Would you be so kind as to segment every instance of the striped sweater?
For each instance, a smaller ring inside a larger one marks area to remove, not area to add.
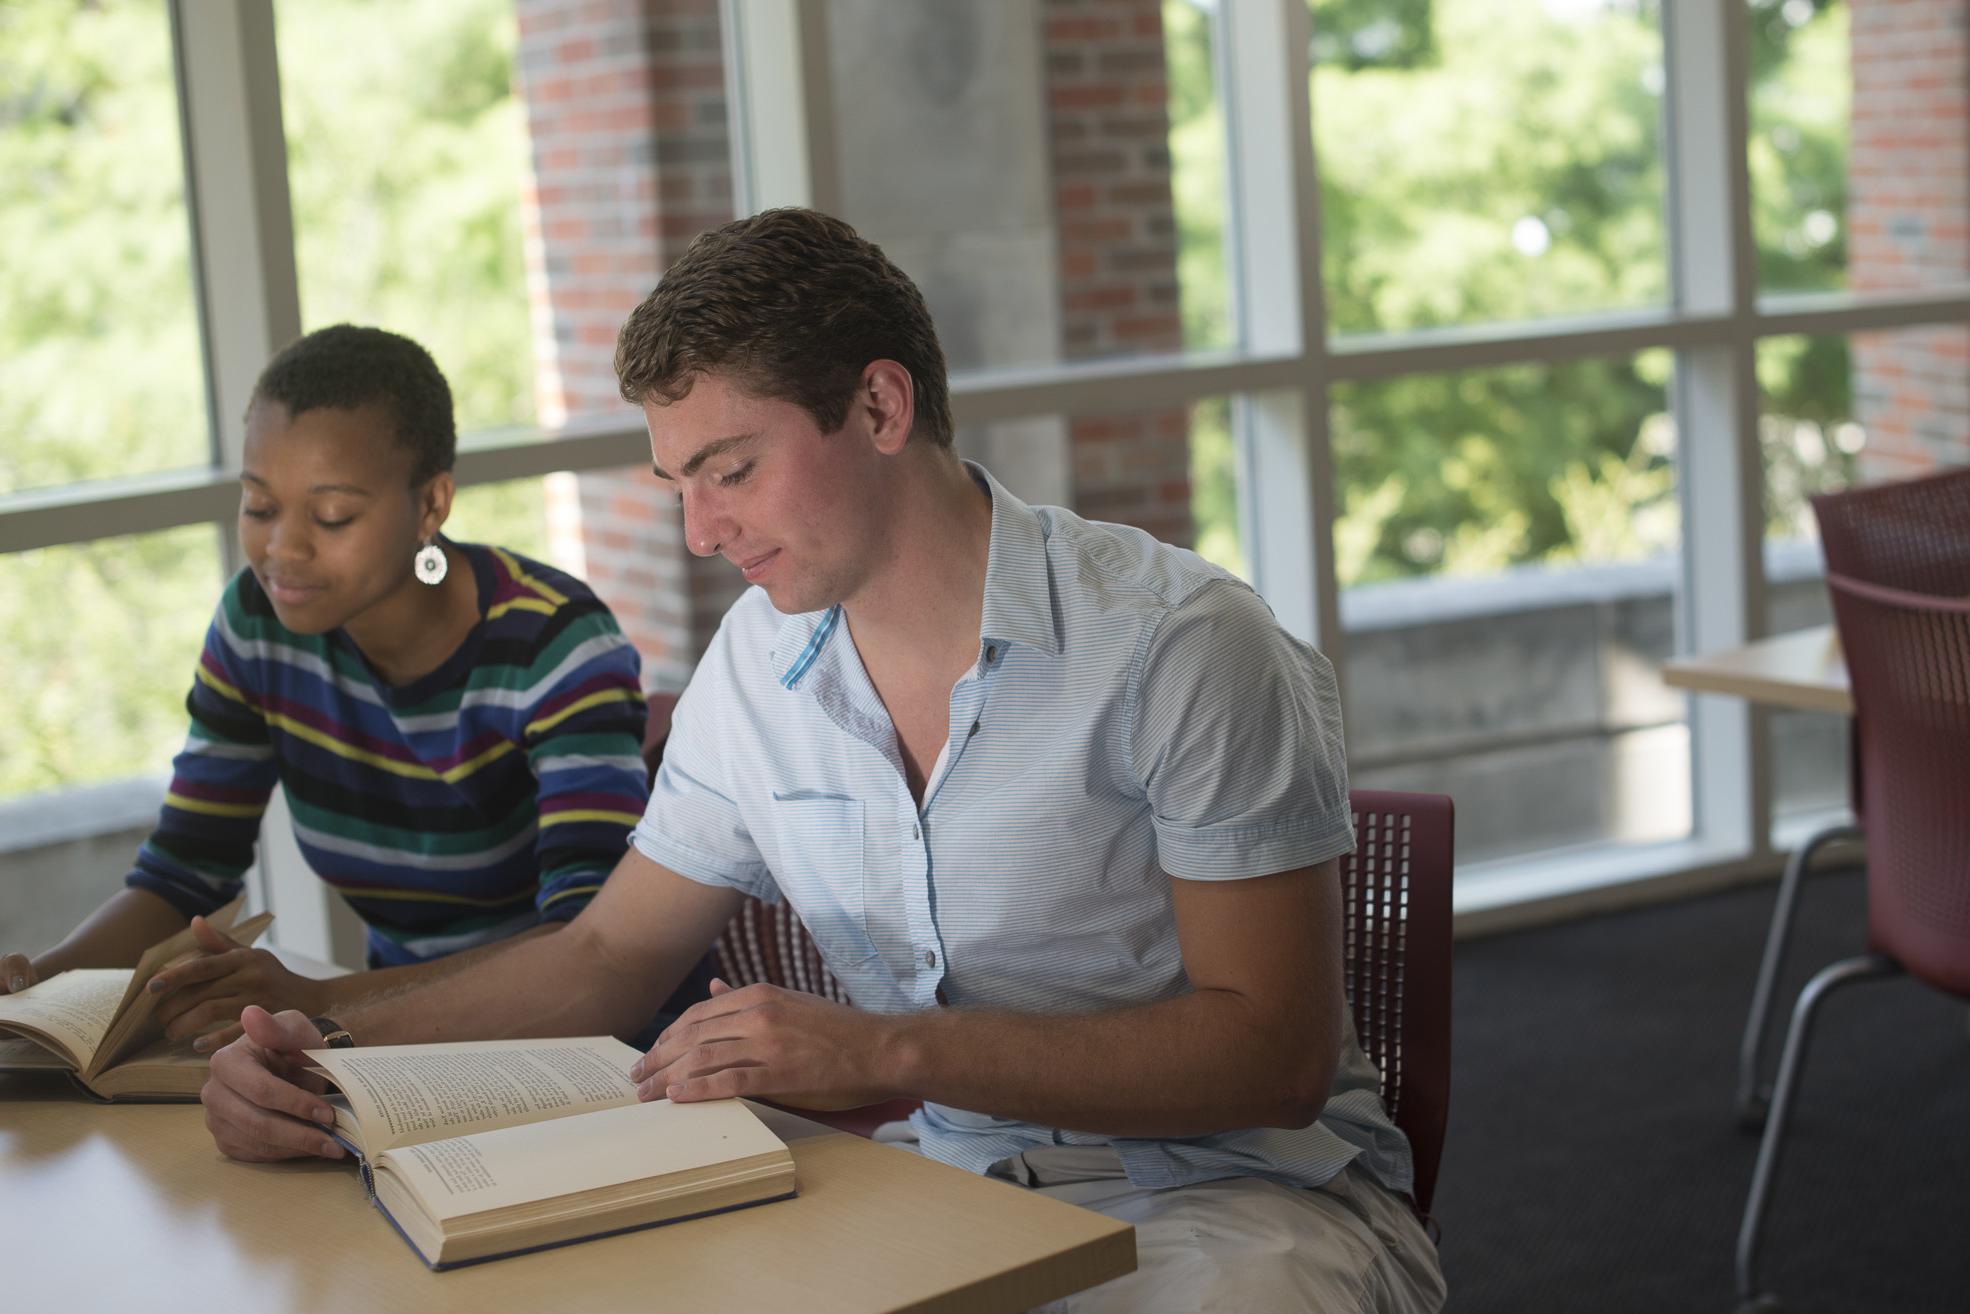
[[[231,581],[213,620],[186,704],[192,721],[158,822],[125,882],[160,895],[186,915],[212,911],[238,893],[273,785],[284,785],[301,849],[311,868],[343,895],[368,926],[370,967],[421,962],[577,914],[620,858],[647,796],[640,749],[645,714],[637,655],[605,606],[577,579],[497,548],[457,543],[476,575],[482,619],[443,666],[404,687],[382,684],[343,631],[301,636],[283,627],[250,570]]]

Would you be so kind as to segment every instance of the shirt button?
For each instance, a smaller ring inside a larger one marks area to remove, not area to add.
[[[927,968],[935,968],[937,959],[937,956],[934,950],[926,950],[923,956],[924,963]]]
[[[920,840],[920,825],[913,822],[912,831],[912,840]]]

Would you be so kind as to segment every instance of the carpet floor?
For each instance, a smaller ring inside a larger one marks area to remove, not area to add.
[[[1770,884],[1459,944],[1455,952],[1454,1055],[1449,1124],[1436,1205],[1453,1311],[1525,1313],[1734,1310],[1733,1253],[1758,1141],[1736,1126],[1731,1105],[1737,1050],[1775,892]],[[1970,1312],[1970,1011],[1906,977],[1845,988],[1822,1004],[1765,1230],[1763,1285],[1796,1314],[1842,1311]],[[1810,877],[1803,890],[1769,1068],[1799,985],[1823,964],[1861,952],[1865,894],[1857,872]]]

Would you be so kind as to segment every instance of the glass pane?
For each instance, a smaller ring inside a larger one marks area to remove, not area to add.
[[[1751,37],[1750,165],[1761,288],[1767,291],[1910,289],[1970,278],[1970,191],[1964,160],[1970,153],[1970,71],[1963,8],[1956,3],[1852,4],[1847,0],[1748,0]]]
[[[572,476],[552,475],[459,488],[444,532],[454,540],[495,545],[580,575],[582,571],[578,512],[569,524],[575,533],[552,534],[549,523],[556,519],[549,507],[557,505],[557,490]]]
[[[1941,326],[1830,336],[1769,338],[1759,346],[1758,369],[1762,399],[1760,430],[1767,493],[1765,557],[1768,581],[1767,628],[1774,635],[1832,623],[1810,496],[1855,485],[1905,478],[1970,459],[1970,328]],[[1848,802],[1847,718],[1781,710],[1770,716],[1778,818],[1843,806]]]
[[[216,531],[200,524],[163,532],[0,556],[0,634],[7,635],[10,705],[7,752],[0,754],[0,799],[167,770],[187,731],[184,701],[222,582]]]
[[[528,163],[524,115],[512,84],[515,18],[512,0],[276,0],[276,26],[304,330],[342,322],[373,324],[409,335],[430,349],[453,388],[460,432],[534,420],[533,354],[521,230],[521,198]]]
[[[896,5],[887,0],[827,0],[839,163],[846,218],[916,280],[927,300],[954,372],[1232,345],[1223,252],[1224,136],[1211,55],[1216,6],[1199,0],[1104,0],[1069,12],[1034,0],[969,0],[933,5]]]
[[[1659,124],[1664,76],[1658,4],[1653,0],[1313,0],[1313,133],[1321,181],[1323,264],[1330,327],[1336,335],[1526,319],[1663,303],[1668,299]]]
[[[1332,413],[1341,511],[1334,540],[1349,658],[1346,687],[1355,786],[1448,792],[1459,800],[1459,860],[1472,862],[1593,843],[1654,841],[1688,835],[1691,819],[1686,700],[1661,684],[1657,669],[1670,656],[1681,543],[1674,483],[1676,437],[1667,402],[1671,363],[1665,351],[1630,359],[1524,366],[1342,386],[1334,392]]]
[[[154,0],[54,3],[0,6],[0,280],[6,307],[0,331],[0,492],[205,464],[211,453],[189,261],[189,241],[166,9]]]

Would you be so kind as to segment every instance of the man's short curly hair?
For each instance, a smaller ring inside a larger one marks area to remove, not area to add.
[[[824,433],[839,430],[846,418],[851,398],[869,362],[892,359],[909,371],[914,385],[915,417],[912,434],[947,448],[953,437],[946,364],[927,308],[916,285],[877,248],[840,220],[808,209],[782,207],[726,224],[699,235],[624,323],[618,338],[615,365],[622,395],[631,404],[680,401],[703,373],[723,374],[755,395],[793,402],[807,411]]]
[[[452,397],[448,384],[430,354],[414,340],[381,329],[342,324],[311,332],[285,348],[267,365],[256,384],[251,401],[279,403],[293,418],[315,409],[356,409],[374,405],[388,415],[396,444],[414,455],[412,482],[417,485],[454,466],[456,434]]]

